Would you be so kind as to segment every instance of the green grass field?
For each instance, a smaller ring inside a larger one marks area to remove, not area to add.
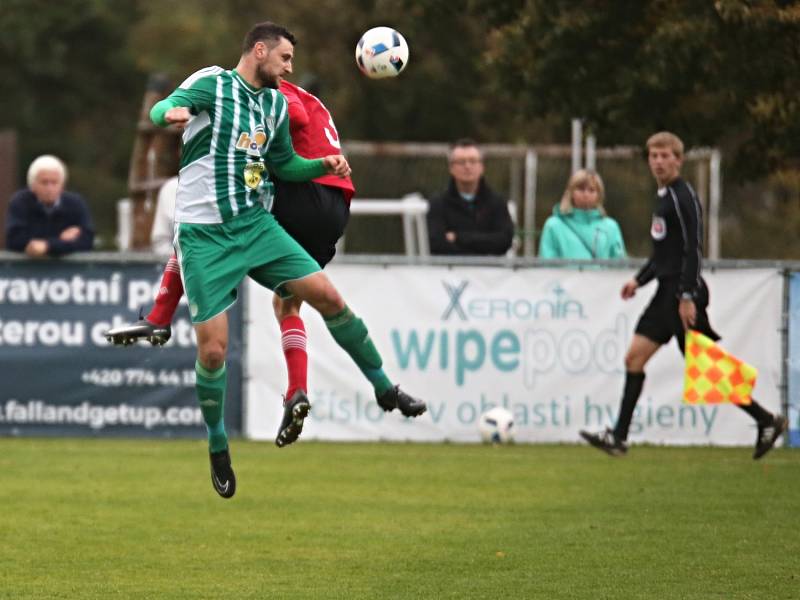
[[[586,446],[529,446],[493,447],[462,445],[300,443],[280,451],[270,444],[233,440],[231,449],[239,487],[233,500],[219,499],[210,485],[205,447],[200,441],[0,439],[0,598],[382,598],[779,599],[800,598],[800,452],[778,448],[762,462],[751,461],[748,449],[634,447],[624,459],[612,459]]]

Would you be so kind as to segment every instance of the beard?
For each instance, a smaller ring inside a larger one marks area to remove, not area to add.
[[[256,77],[261,86],[274,89],[278,89],[280,82],[280,78],[276,75],[270,74],[263,65],[259,64],[256,70]]]

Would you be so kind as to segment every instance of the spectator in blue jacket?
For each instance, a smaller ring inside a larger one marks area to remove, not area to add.
[[[546,220],[540,240],[539,258],[562,259],[611,259],[624,258],[626,254],[624,242],[619,225],[615,220],[607,216],[603,207],[604,189],[602,180],[597,173],[580,168],[569,179],[561,201],[554,207],[552,215]]]
[[[6,226],[6,245],[9,250],[24,252],[31,257],[60,256],[73,252],[91,250],[93,246],[94,232],[87,204],[80,195],[63,190],[67,179],[67,169],[61,160],[51,155],[41,155],[32,162],[27,173],[28,187],[15,193],[10,200]]]

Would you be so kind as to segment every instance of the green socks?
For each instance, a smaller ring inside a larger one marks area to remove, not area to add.
[[[324,317],[325,322],[334,339],[348,354],[371,383],[379,396],[393,387],[391,382],[382,369],[382,360],[370,337],[366,327],[362,320],[356,317],[346,306],[341,312],[329,317]]]
[[[227,379],[225,365],[214,371],[207,370],[197,361],[195,365],[196,375],[196,392],[202,414],[208,430],[209,452],[218,452],[228,448],[228,441],[224,426],[224,403]]]

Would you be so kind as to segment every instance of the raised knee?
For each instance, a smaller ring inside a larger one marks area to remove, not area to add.
[[[325,312],[328,314],[341,312],[345,307],[345,303],[343,299],[336,289],[331,286],[324,293],[323,302],[326,308]]]

